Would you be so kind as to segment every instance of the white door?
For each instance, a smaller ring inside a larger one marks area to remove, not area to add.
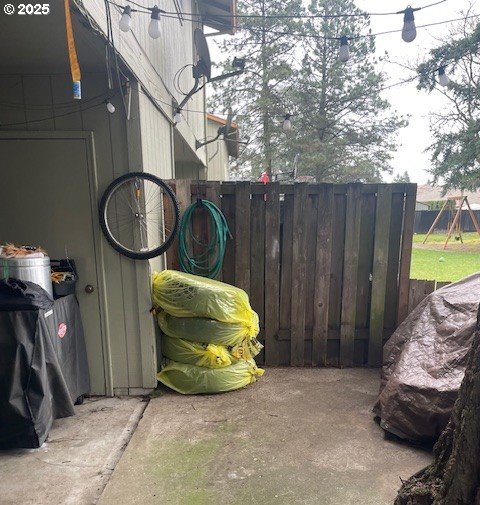
[[[69,257],[75,260],[79,276],[77,291],[84,326],[93,394],[105,394],[105,381],[99,289],[94,233],[94,219],[98,219],[92,212],[92,163],[89,153],[89,135],[73,139],[71,134],[64,137],[55,132],[53,138],[47,138],[48,134],[36,134],[21,133],[17,139],[11,134],[0,134],[0,243],[8,242],[41,246],[46,250],[51,258],[57,259]]]

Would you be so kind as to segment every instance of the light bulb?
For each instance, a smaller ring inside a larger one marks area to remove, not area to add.
[[[343,62],[347,62],[348,61],[350,57],[350,53],[348,43],[348,39],[345,35],[340,38],[340,47],[338,57],[339,61]]]
[[[175,124],[179,124],[182,120],[183,119],[181,114],[181,110],[179,109],[177,109],[174,116],[174,122]]]
[[[445,69],[442,65],[438,70],[438,81],[441,86],[446,87],[449,85],[450,81],[449,77],[447,76],[445,72]]]
[[[109,113],[113,114],[114,113],[116,109],[114,105],[109,101],[106,102],[106,107]]]
[[[282,127],[284,131],[290,131],[292,128],[291,119],[291,114],[286,114],[283,122]]]
[[[131,8],[130,6],[126,6],[123,11],[119,24],[119,27],[121,31],[126,32],[130,31],[132,18],[131,17]]]
[[[155,5],[152,9],[151,19],[149,24],[148,31],[149,34],[151,38],[155,39],[159,38],[161,33],[160,30],[160,9]]]
[[[406,42],[412,42],[416,37],[417,33],[414,18],[413,10],[409,5],[404,12],[404,23],[402,31],[402,39]]]

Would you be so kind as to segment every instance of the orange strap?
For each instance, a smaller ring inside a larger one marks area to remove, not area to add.
[[[71,16],[70,7],[70,0],[64,0],[65,12],[65,20],[67,40],[68,51],[72,78],[73,81],[81,81],[81,74],[80,67],[78,61],[74,38]]]

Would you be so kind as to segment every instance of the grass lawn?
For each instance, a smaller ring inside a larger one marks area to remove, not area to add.
[[[418,279],[425,279],[441,281],[455,281],[473,273],[480,271],[480,237],[475,233],[466,233],[462,235],[464,243],[457,241],[452,237],[445,251],[443,247],[446,238],[446,234],[435,234],[430,236],[426,244],[422,244],[425,235],[414,235],[413,244],[411,273],[409,278]]]

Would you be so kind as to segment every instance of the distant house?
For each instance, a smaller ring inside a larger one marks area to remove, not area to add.
[[[425,203],[424,203],[417,201],[416,203],[415,210],[418,211],[422,211],[429,210],[429,206]]]
[[[470,204],[473,209],[473,205],[480,205],[480,190],[475,192],[467,191],[453,190],[448,191],[444,196],[442,193],[442,186],[433,186],[426,184],[428,185],[417,185],[417,201],[422,203],[443,201],[449,198],[456,197],[462,195],[467,196]]]
[[[215,180],[224,181],[229,179],[229,168],[230,158],[237,158],[239,154],[238,133],[238,126],[234,121],[231,125],[231,132],[228,138],[221,136],[219,141],[207,145],[207,168],[205,176],[206,180]],[[211,114],[207,114],[207,122],[206,126],[207,138],[214,138],[218,133],[218,129],[226,125],[226,120],[215,115]]]

